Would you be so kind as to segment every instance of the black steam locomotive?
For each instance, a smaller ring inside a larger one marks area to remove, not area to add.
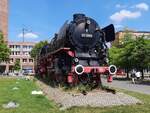
[[[101,83],[101,78],[99,77],[103,74],[107,74],[108,76],[108,81],[111,80],[112,75],[116,73],[116,67],[112,65],[108,67],[107,51],[107,47],[106,43],[109,42],[113,41],[115,38],[115,34],[114,27],[112,24],[106,27],[101,29],[97,23],[96,21],[91,18],[87,17],[83,14],[73,14],[73,19],[70,23],[66,22],[65,23],[60,30],[58,34],[55,34],[50,43],[42,48],[41,51],[38,56],[36,61],[36,71],[37,75],[57,83],[62,83],[71,84],[75,85],[79,83],[88,84],[95,84],[97,85]]]

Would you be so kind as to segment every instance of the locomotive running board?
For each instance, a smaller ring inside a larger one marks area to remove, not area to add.
[[[94,69],[96,72],[97,70],[97,73],[103,74],[109,72],[109,67],[104,67],[106,66],[102,67],[91,67],[85,66],[84,68],[84,72],[88,73],[92,73],[90,72]],[[72,67],[72,72],[75,72],[75,67]]]
[[[61,51],[69,51],[71,49],[69,48],[61,48],[54,51],[55,52],[50,52],[48,55],[48,56],[51,55],[55,54]]]

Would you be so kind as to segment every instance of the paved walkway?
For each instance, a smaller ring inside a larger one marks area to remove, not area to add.
[[[149,94],[150,96],[150,83],[148,84],[132,84],[131,81],[125,81],[113,80],[113,82],[111,83],[107,83],[107,80],[103,78],[102,79],[103,84],[111,87],[114,87],[127,90],[132,91],[133,91],[145,94]]]

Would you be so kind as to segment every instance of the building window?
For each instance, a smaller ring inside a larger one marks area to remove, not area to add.
[[[14,55],[14,52],[11,52],[11,55]]]
[[[16,53],[15,51],[15,55],[20,55],[20,52],[18,50]]]
[[[20,49],[20,45],[16,45],[16,48],[19,49]]]
[[[10,61],[10,63],[13,63],[13,58],[11,58]]]
[[[25,55],[25,52],[23,52],[23,55]]]
[[[29,55],[29,52],[25,51],[27,52],[23,52],[23,55]]]
[[[14,48],[14,45],[9,45],[9,48]]]
[[[27,45],[26,47],[24,44],[23,49],[27,49]]]
[[[29,46],[29,49],[32,49],[33,47],[34,46]]]
[[[29,62],[33,62],[33,59],[29,59]]]
[[[26,63],[27,61],[27,59],[23,59],[23,62]]]

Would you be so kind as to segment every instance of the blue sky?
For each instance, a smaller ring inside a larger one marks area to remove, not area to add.
[[[125,27],[129,27],[130,29],[146,31],[150,31],[150,0],[9,0],[9,40],[12,41],[22,41],[22,28],[25,28],[29,30],[27,31],[26,32],[25,37],[25,41],[32,41],[37,42],[41,40],[50,40],[51,37],[53,37],[54,33],[59,31],[59,29],[63,24],[66,20],[71,20],[74,13],[83,13],[90,17],[94,18],[99,24],[101,28],[111,23],[115,24],[116,30],[120,30]]]

